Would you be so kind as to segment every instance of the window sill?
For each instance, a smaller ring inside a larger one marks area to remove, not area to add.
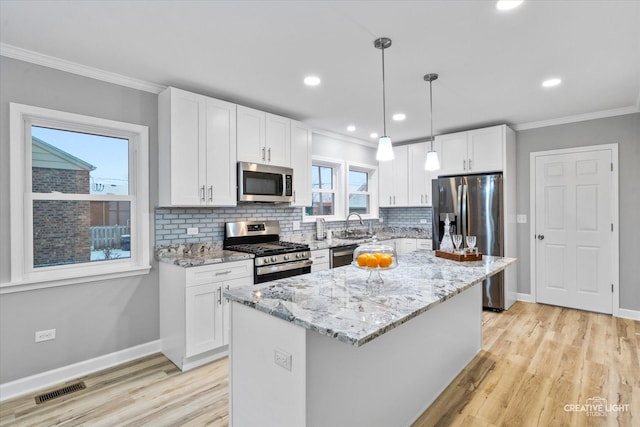
[[[61,278],[57,278],[50,280],[34,279],[2,283],[0,285],[0,295],[5,294],[27,291],[77,284],[107,280],[148,274],[152,267],[150,266],[132,266],[132,267],[110,271],[92,272],[88,272],[82,275],[71,277]]]

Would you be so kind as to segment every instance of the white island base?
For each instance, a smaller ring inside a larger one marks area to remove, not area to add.
[[[481,349],[481,286],[476,284],[360,347],[353,346],[233,301],[231,308],[230,373],[230,422],[233,427],[306,427],[408,426],[423,413]],[[274,363],[276,350],[291,355],[291,371]]]

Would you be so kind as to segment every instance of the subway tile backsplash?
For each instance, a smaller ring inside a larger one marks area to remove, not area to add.
[[[282,236],[297,234],[314,234],[316,227],[315,222],[307,223],[302,223],[302,209],[268,204],[251,204],[234,207],[214,208],[155,208],[155,246],[161,246],[190,243],[223,241],[224,235],[224,222],[247,221],[276,220],[280,222]],[[382,227],[410,227],[431,229],[432,208],[381,208],[380,213],[383,223],[376,220],[371,220],[375,229]],[[326,222],[326,230],[340,231],[345,228],[345,221]],[[198,235],[187,235],[187,228],[198,227]],[[357,221],[352,220],[351,224],[357,228],[367,229],[368,225],[365,220],[365,226],[360,226]],[[293,221],[300,221],[300,230],[293,231]],[[423,219],[427,219],[426,225],[419,222]]]

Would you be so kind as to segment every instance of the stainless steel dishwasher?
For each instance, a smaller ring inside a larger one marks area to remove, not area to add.
[[[332,248],[330,250],[330,267],[334,268],[351,264],[353,260],[353,254],[358,245],[354,244],[352,245],[343,246]]]

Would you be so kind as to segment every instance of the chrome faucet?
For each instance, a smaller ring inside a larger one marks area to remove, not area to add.
[[[349,226],[349,222],[350,218],[352,215],[356,215],[358,217],[360,224],[360,225],[364,225],[362,218],[360,214],[356,212],[353,212],[349,213],[346,219],[345,235],[346,233],[347,235],[350,233]]]

